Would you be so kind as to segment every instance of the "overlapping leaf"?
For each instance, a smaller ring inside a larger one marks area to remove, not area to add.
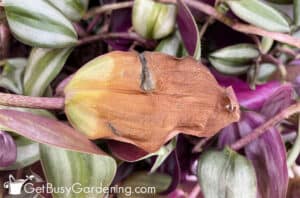
[[[76,189],[74,191],[61,193],[54,193],[51,195],[55,198],[80,198],[103,197],[105,196],[104,190],[100,191],[99,189],[104,189],[109,187],[113,179],[116,172],[116,164],[113,158],[106,156],[101,155],[89,154],[80,153],[50,146],[40,144],[40,148],[41,160],[45,173],[48,182],[52,184],[55,187],[74,187],[74,184],[78,184]],[[85,188],[95,189],[88,192],[79,191]]]
[[[249,161],[244,157],[226,147],[223,151],[207,151],[200,156],[198,167],[198,178],[200,183],[201,189],[205,197],[206,198],[241,198],[239,197],[248,198],[256,198],[257,193],[256,178],[254,169],[250,161]]]
[[[52,49],[34,48],[31,52],[29,59],[28,64],[25,70],[24,77],[24,94],[32,96],[42,96],[45,92],[51,81],[58,75],[65,63],[68,57],[72,50],[71,48],[59,49]]]
[[[51,0],[47,0],[58,9],[67,17],[71,20],[76,21],[80,20],[87,8],[89,1],[90,0]]]
[[[16,161],[17,154],[17,150],[16,145],[12,137],[8,133],[1,131],[0,132],[0,167],[5,167],[10,165]]]
[[[198,28],[194,18],[192,14],[189,9],[182,0],[178,0],[177,3],[178,14],[177,15],[177,23],[180,34],[183,41],[183,43],[188,52],[191,57],[192,55],[195,59],[199,60],[201,56],[201,43],[198,31]]]
[[[25,67],[27,63],[27,60],[24,58],[15,58],[11,59],[8,59],[5,65],[4,66],[2,73],[0,76],[0,87],[6,88],[7,89],[15,93],[19,94],[23,93],[23,85],[22,81]]]
[[[286,19],[281,13],[270,6],[264,2],[263,2],[259,0],[226,0],[226,2],[229,6],[232,11],[240,18],[252,24],[270,31],[281,32],[290,32],[290,28],[289,23]]]
[[[14,132],[26,137],[30,139],[43,144],[47,144],[63,148],[80,152],[84,153],[88,153],[102,155],[107,155],[90,141],[82,134],[76,131],[67,125],[53,119],[43,117],[31,114],[31,113],[0,109],[0,123],[1,129]]]
[[[251,44],[244,43],[242,44],[238,44],[226,47],[222,49],[220,49],[210,54],[209,59],[211,64],[219,71],[226,74],[236,75],[246,73],[251,66],[251,62],[253,62],[253,60],[259,56],[259,52],[257,48],[253,45]]]
[[[7,19],[10,29],[17,39],[24,43],[35,47],[56,48],[60,48],[72,46],[77,43],[77,34],[70,21],[47,1],[43,0],[4,0],[3,2]]]

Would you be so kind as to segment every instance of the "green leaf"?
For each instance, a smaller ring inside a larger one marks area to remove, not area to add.
[[[4,0],[3,3],[7,19],[10,29],[14,35],[19,40],[24,43],[35,47],[54,48],[60,48],[74,46],[77,42],[77,34],[71,22],[62,14],[45,0]]]
[[[223,151],[207,151],[201,155],[199,160],[198,167],[198,177],[201,188],[205,198],[257,198],[257,183],[256,178],[255,171],[252,164],[243,156],[233,151],[226,147]]]
[[[47,182],[51,183],[55,187],[72,187],[73,185],[75,192],[67,193],[68,192],[62,193],[53,194],[53,198],[81,198],[104,197],[105,194],[98,191],[96,189],[101,189],[108,188],[111,184],[116,172],[117,167],[114,159],[108,156],[89,154],[80,153],[59,148],[51,146],[43,145],[41,143],[40,148],[41,162],[46,176],[47,178]],[[81,192],[77,194],[75,189],[79,190],[84,188],[95,189],[88,193]],[[77,185],[74,187],[73,184]]]
[[[58,9],[68,18],[73,21],[77,21],[81,19],[81,18],[84,14],[87,8],[89,1],[90,0],[47,0]]]
[[[249,23],[265,29],[270,31],[281,32],[290,32],[290,28],[289,23],[283,15],[278,11],[266,3],[259,0],[226,0],[226,2],[229,6],[232,11],[240,18]]]
[[[271,77],[277,70],[277,66],[269,63],[264,63],[260,65],[259,64],[257,75],[255,79],[256,82],[254,83],[258,84],[262,84],[268,82],[268,81]],[[255,67],[252,67],[248,72],[250,79],[254,79],[255,71]]]
[[[132,13],[132,23],[134,28],[137,33],[146,38],[153,39],[160,39],[167,36],[173,32],[175,26],[176,14],[176,6],[171,4],[165,4],[153,1],[154,0],[135,0],[134,3]]]
[[[272,47],[274,43],[274,40],[267,37],[263,37],[261,43],[261,49],[260,49],[263,54],[265,54],[269,52]]]
[[[298,26],[300,25],[300,0],[295,0],[293,1],[294,5],[293,4],[294,12],[294,23],[297,27]]]
[[[251,65],[244,64],[246,65],[240,65],[236,64],[220,59],[209,58],[210,63],[212,64],[215,69],[224,74],[231,75],[238,75],[243,74],[247,72],[251,66]]]
[[[220,59],[224,61],[230,62],[233,64],[239,64],[248,63],[259,56],[259,52],[255,45],[243,43],[244,44],[238,44],[227,47],[224,48],[216,51],[210,54],[210,58],[211,57],[215,59]]]
[[[28,64],[25,70],[24,79],[24,94],[32,96],[42,96],[45,92],[51,81],[58,75],[65,63],[68,57],[72,50],[71,48],[61,49],[52,49],[34,48],[31,52],[29,59]]]
[[[177,137],[175,138],[173,138],[171,142],[166,145],[162,147],[155,153],[154,152],[154,156],[156,155],[157,157],[150,171],[150,173],[154,173],[158,169],[171,153],[176,147],[177,143]]]
[[[178,32],[175,32],[170,36],[160,41],[160,42],[156,48],[155,51],[161,52],[169,55],[174,56],[178,55],[178,53],[182,44],[182,42],[180,36]]]
[[[171,183],[171,177],[167,175],[158,173],[149,174],[146,172],[138,172],[128,177],[125,181],[121,183],[121,187],[127,188],[128,190],[122,193],[122,192],[117,195],[118,198],[124,198],[128,197],[135,198],[148,198],[159,197],[158,193],[162,192],[168,188]],[[137,192],[142,189],[147,192],[141,193],[137,193]]]
[[[11,58],[13,59],[8,59],[5,65],[4,66],[2,73],[0,76],[0,87],[6,88],[7,89],[13,92],[18,94],[22,94],[23,90],[22,81],[24,69],[27,63],[27,60],[24,58]]]

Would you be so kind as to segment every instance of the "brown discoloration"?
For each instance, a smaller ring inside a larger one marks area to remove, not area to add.
[[[136,53],[132,52],[113,52],[99,58],[100,61],[105,57],[109,57],[113,60],[113,64],[109,71],[109,76],[101,79],[102,73],[100,71],[99,79],[90,79],[89,75],[85,75],[83,70],[79,70],[65,90],[66,98],[66,112],[72,124],[82,132],[87,134],[92,139],[103,138],[112,139],[133,144],[149,152],[156,151],[167,141],[179,133],[183,133],[200,137],[212,136],[225,126],[239,119],[239,106],[231,88],[225,89],[219,86],[213,76],[206,67],[198,63],[191,57],[179,59],[164,54],[152,52],[145,52],[144,57],[146,60],[147,78],[141,64],[140,56]],[[110,130],[106,123],[113,123],[113,127],[122,133],[116,134]],[[93,121],[86,127],[79,124],[82,120]],[[74,113],[74,109],[82,109],[74,115],[69,115]],[[146,83],[148,86],[140,86]]]

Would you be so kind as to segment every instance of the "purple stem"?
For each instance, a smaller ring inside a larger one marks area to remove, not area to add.
[[[64,108],[64,98],[60,97],[57,98],[53,97],[39,97],[25,96],[12,94],[0,93],[0,105],[19,107],[31,108],[40,109],[59,110],[60,110]]]

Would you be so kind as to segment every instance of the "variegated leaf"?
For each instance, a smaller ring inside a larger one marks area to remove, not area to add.
[[[7,19],[10,29],[16,38],[22,42],[29,45],[36,47],[54,48],[58,48],[69,47],[75,45],[77,41],[77,34],[71,22],[62,14],[46,0],[3,0],[3,4],[4,6]]]
[[[61,49],[52,49],[34,48],[30,55],[28,64],[25,70],[24,79],[24,94],[32,96],[42,96],[45,92],[50,83],[57,75],[61,70],[65,62],[72,50],[71,48]]]
[[[60,193],[52,193],[53,198],[97,198],[104,197],[104,191],[101,192],[100,189],[108,188],[111,184],[116,172],[116,163],[114,159],[108,156],[101,155],[89,154],[80,153],[59,148],[51,146],[40,144],[41,161],[44,169],[47,180],[50,183],[55,187],[60,187],[62,186],[71,188],[75,184],[77,184],[77,191]],[[84,188],[95,189],[88,192],[79,192],[79,190]]]
[[[247,22],[252,24],[270,31],[281,32],[290,32],[290,28],[289,23],[283,15],[278,11],[266,3],[262,1],[258,0],[226,0],[225,2],[229,5],[230,9],[240,18]]]
[[[48,0],[49,2],[62,12],[65,16],[71,20],[76,21],[80,20],[87,8],[89,1],[90,0]]]
[[[24,69],[27,63],[27,60],[24,58],[15,58],[11,59],[8,59],[5,65],[4,66],[2,73],[0,76],[0,87],[6,88],[7,89],[15,93],[20,94],[23,92],[22,80],[23,76]]]

